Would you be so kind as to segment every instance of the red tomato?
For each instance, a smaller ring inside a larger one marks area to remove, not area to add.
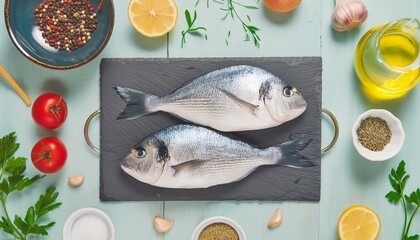
[[[56,172],[60,170],[64,165],[66,161],[67,157],[67,151],[64,143],[55,137],[46,137],[37,142],[34,146],[31,152],[31,159],[35,167],[42,172],[47,174]]]
[[[35,122],[40,126],[47,129],[54,129],[60,127],[64,122],[66,120],[68,111],[66,103],[62,97],[56,94],[52,93],[46,93],[41,95],[37,98],[33,104],[32,111],[32,115]]]

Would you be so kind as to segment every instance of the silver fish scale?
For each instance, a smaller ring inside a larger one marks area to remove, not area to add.
[[[171,112],[181,117],[191,113],[206,118],[212,118],[219,120],[224,116],[229,114],[231,115],[236,113],[243,114],[244,110],[228,98],[220,89],[226,90],[243,100],[256,104],[258,102],[260,85],[266,80],[271,78],[281,80],[272,74],[262,69],[249,66],[233,66],[227,68],[211,72],[196,79],[178,89],[172,94],[159,98],[158,109],[164,111]]]
[[[247,176],[260,166],[265,165],[278,165],[302,167],[309,167],[314,165],[298,153],[311,142],[311,138],[304,138],[287,142],[264,149],[260,149],[243,142],[229,138],[209,129],[193,125],[176,125],[151,135],[139,143],[123,160],[121,164],[123,170],[138,180],[158,187],[175,188],[203,188],[238,181]],[[138,166],[148,164],[148,168],[139,169]]]
[[[165,142],[168,148],[170,159],[170,164],[174,165],[193,160],[212,160],[207,162],[208,166],[213,166],[211,169],[216,166],[219,171],[231,169],[233,167],[239,167],[239,165],[244,165],[248,166],[253,165],[262,165],[262,162],[256,162],[259,160],[271,163],[273,157],[273,153],[267,150],[263,150],[252,146],[246,143],[228,138],[205,128],[187,125],[177,125],[160,132],[155,135],[155,137]]]

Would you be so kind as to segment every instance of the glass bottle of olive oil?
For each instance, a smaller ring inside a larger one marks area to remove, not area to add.
[[[361,82],[363,91],[371,98],[381,100],[395,99],[403,96],[420,81],[420,57],[419,53],[420,39],[420,22],[416,19],[401,19],[401,20],[378,26],[368,31],[361,39],[356,47],[355,60],[355,70]]]

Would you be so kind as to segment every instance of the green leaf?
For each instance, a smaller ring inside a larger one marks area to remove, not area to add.
[[[389,180],[392,187],[396,192],[401,193],[401,189],[397,181],[398,180],[395,180],[390,174],[389,176]]]
[[[417,196],[416,191],[414,191],[405,199],[407,199],[409,203],[418,205],[420,204],[420,200]]]
[[[32,184],[41,179],[45,177],[45,175],[36,175],[31,178],[25,178],[16,185],[16,190],[20,191],[27,187],[31,186]]]
[[[243,5],[242,6],[248,9],[258,10],[257,9],[259,8],[255,6]]]
[[[420,199],[420,188],[417,188],[416,193],[417,198]]]
[[[6,164],[5,168],[4,168],[7,173],[14,175],[20,175],[24,173],[26,169],[26,158],[20,157],[16,158],[12,157],[10,157]]]
[[[194,24],[197,18],[197,13],[195,9],[194,11],[194,18],[193,16],[192,24]]]
[[[389,202],[396,204],[397,203],[401,200],[401,194],[398,193],[393,191],[390,191],[385,197],[387,198]]]
[[[391,175],[397,180],[398,180],[398,176],[395,170],[395,169],[392,168],[391,171]]]
[[[47,189],[44,195],[41,195],[35,205],[35,211],[37,218],[39,218],[49,212],[57,208],[62,204],[60,203],[54,203],[57,198],[59,194],[55,190],[57,189],[56,188],[52,186]]]
[[[256,28],[258,27],[252,26],[249,25],[248,28],[251,32],[255,32],[259,30],[261,29]]]
[[[14,221],[13,222],[18,229],[22,231],[20,232],[27,233],[29,229],[29,225],[22,220],[18,215],[15,215]]]
[[[13,234],[13,230],[12,223],[11,223],[4,217],[3,216],[0,222],[0,229],[5,232],[11,234]]]
[[[193,28],[189,30],[189,32],[193,32],[201,30],[207,31],[207,29],[203,27],[195,27],[197,28]]]
[[[405,167],[405,162],[406,161],[402,160],[399,165],[396,172],[397,176],[398,176],[398,180],[401,180],[404,176],[406,174]]]
[[[185,10],[185,14],[187,22],[189,29],[192,25],[192,22],[190,12],[187,10]]]
[[[411,203],[410,197],[408,195],[404,195],[404,199],[405,197],[406,202]]]
[[[16,143],[16,137],[15,132],[13,132],[9,134],[0,139],[0,166],[1,168],[6,161],[8,159],[16,152],[19,147],[19,144]]]
[[[403,192],[404,191],[406,183],[410,176],[408,175],[406,175],[401,182],[401,187]]]
[[[35,211],[33,206],[29,207],[31,208],[28,208],[25,218],[25,222],[30,226],[34,226],[36,220],[35,217]]]
[[[24,176],[22,175],[10,175],[7,179],[8,183],[9,181],[10,188],[14,190],[15,189],[17,184],[24,179]]]
[[[4,179],[3,180],[0,184],[0,191],[7,195],[8,194],[10,193],[10,187],[8,182]]]
[[[30,231],[30,233],[34,234],[41,235],[45,236],[48,235],[48,232],[46,231],[55,225],[55,222],[51,222],[45,225],[35,225]]]
[[[411,236],[406,239],[408,240],[419,240],[420,236],[418,235],[413,235],[415,236]]]

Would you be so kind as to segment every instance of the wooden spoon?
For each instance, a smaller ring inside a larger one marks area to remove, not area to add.
[[[30,106],[31,104],[31,100],[18,84],[8,73],[0,63],[0,74],[10,85],[18,94],[20,96],[27,106]]]

